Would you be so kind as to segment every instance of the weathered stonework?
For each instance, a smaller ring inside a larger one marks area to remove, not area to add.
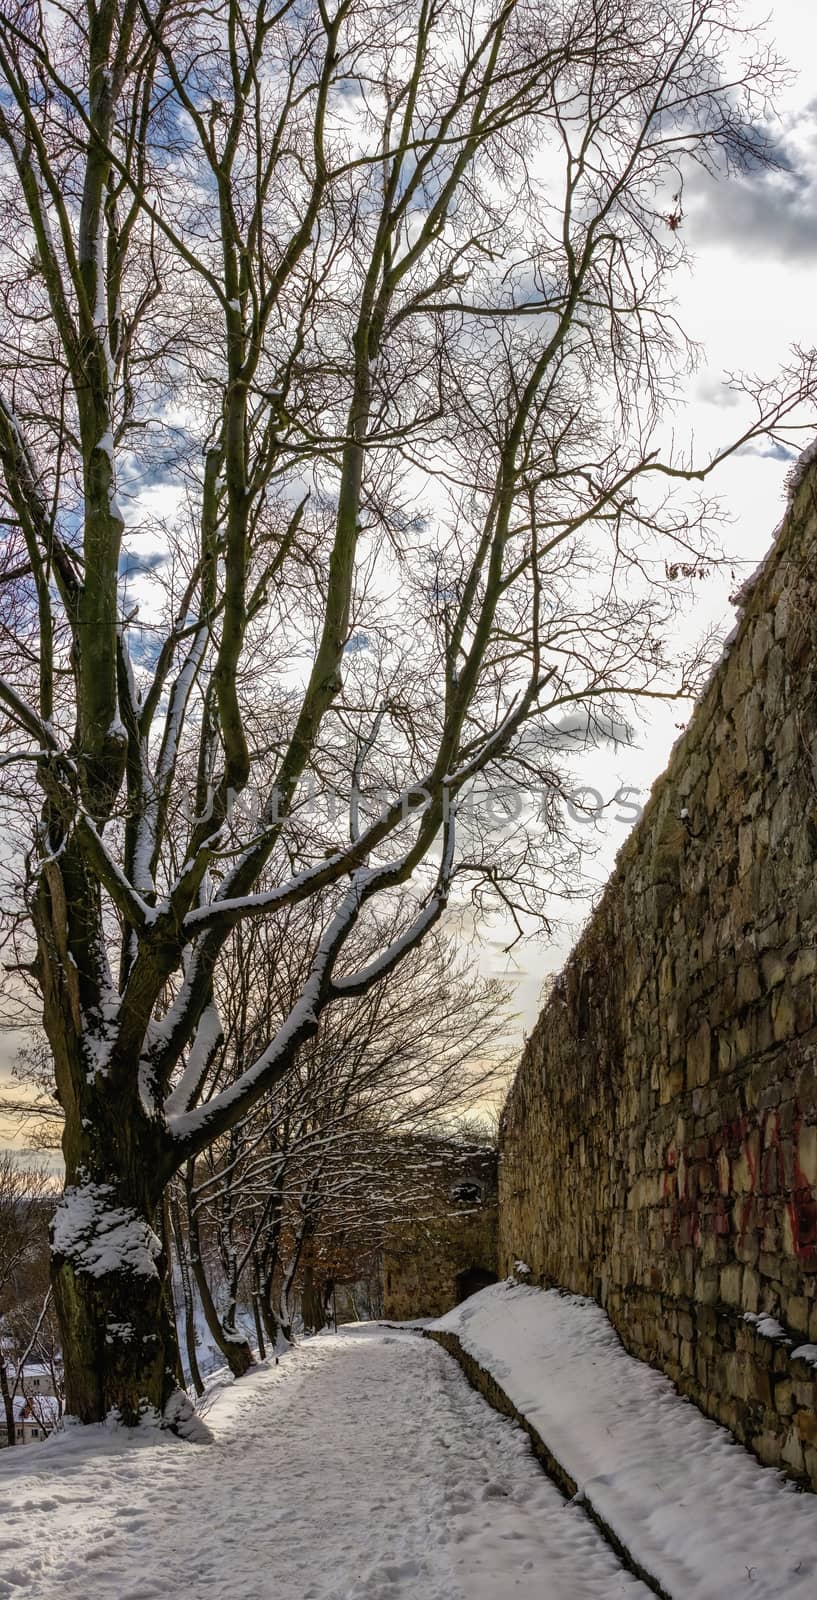
[[[537,1280],[592,1294],[604,1305],[628,1349],[659,1366],[711,1416],[726,1424],[761,1457],[817,1489],[817,1366],[791,1352],[817,1339],[817,471],[806,469],[777,542],[747,595],[736,635],[621,855],[603,898],[543,1010],[525,1052],[503,1116],[500,1162],[500,1267],[507,1272],[522,1257]]]

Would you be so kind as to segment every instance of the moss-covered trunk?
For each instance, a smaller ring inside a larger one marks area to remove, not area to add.
[[[163,1197],[164,1173],[155,1128],[134,1106],[118,1111],[108,1100],[102,1078],[93,1089],[93,1116],[82,1120],[75,1105],[68,1106],[63,1144],[66,1166],[66,1186],[52,1223],[52,1284],[62,1338],[67,1412],[84,1422],[98,1422],[114,1414],[131,1426],[147,1413],[161,1414],[182,1382],[172,1297]]]
[[[131,1426],[150,1413],[162,1416],[169,1400],[178,1389],[178,1351],[168,1287],[167,1265],[163,1255],[154,1258],[155,1274],[134,1272],[125,1264],[107,1272],[90,1273],[69,1256],[55,1250],[51,1275],[63,1342],[66,1412],[84,1422],[97,1422],[114,1415]],[[145,1232],[150,1223],[144,1218]]]
[[[52,1283],[62,1338],[67,1412],[83,1422],[98,1422],[113,1414],[131,1426],[149,1412],[162,1414],[173,1393],[179,1389],[179,1357],[170,1285],[167,1251],[161,1236],[161,1216],[121,1202],[109,1185],[86,1182],[68,1186],[55,1218],[52,1258]]]

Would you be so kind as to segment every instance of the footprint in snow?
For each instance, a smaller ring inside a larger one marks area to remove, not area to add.
[[[489,1482],[484,1487],[481,1498],[484,1500],[490,1500],[508,1498],[508,1490],[501,1485],[496,1483]]]

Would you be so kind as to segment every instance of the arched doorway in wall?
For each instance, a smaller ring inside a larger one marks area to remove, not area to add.
[[[455,1279],[455,1303],[460,1303],[482,1289],[498,1281],[496,1274],[480,1266],[473,1266],[458,1273]]]

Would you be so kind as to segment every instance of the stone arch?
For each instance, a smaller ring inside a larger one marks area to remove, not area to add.
[[[458,1304],[484,1288],[498,1281],[496,1273],[479,1265],[473,1265],[456,1273],[455,1284],[455,1303]]]

